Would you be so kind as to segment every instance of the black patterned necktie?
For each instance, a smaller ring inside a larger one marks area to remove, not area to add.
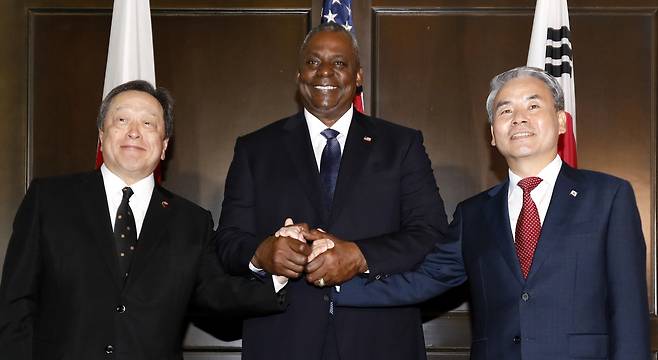
[[[129,199],[133,194],[133,190],[129,187],[124,187],[122,200],[117,212],[114,229],[114,235],[119,261],[120,269],[122,274],[127,277],[129,272],[133,254],[136,247],[137,235],[134,216],[129,204]]]
[[[320,132],[327,140],[327,141],[322,153],[320,167],[320,174],[322,182],[323,192],[323,198],[326,208],[330,211],[333,200],[334,193],[340,165],[341,155],[340,145],[336,137],[340,134],[338,131],[328,128]]]

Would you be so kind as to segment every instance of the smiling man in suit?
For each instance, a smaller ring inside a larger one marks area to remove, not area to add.
[[[153,172],[165,152],[173,130],[173,101],[166,90],[154,87],[145,81],[132,81],[114,88],[103,101],[98,118],[99,139],[105,162],[99,171],[51,178],[34,179],[17,213],[5,261],[0,292],[0,359],[131,359],[182,359],[182,340],[186,326],[185,318],[190,309],[222,315],[255,315],[284,310],[285,304],[283,294],[276,295],[271,282],[229,276],[223,272],[216,254],[211,215],[196,205],[167,191],[154,182]]]
[[[420,312],[414,306],[391,309],[334,309],[331,297],[333,287],[367,270],[370,277],[378,277],[382,274],[410,270],[423,259],[447,228],[446,218],[428,157],[424,149],[420,132],[353,111],[352,99],[363,78],[356,41],[351,34],[338,24],[326,23],[310,31],[300,50],[297,80],[303,111],[238,139],[228,176],[218,231],[221,259],[231,273],[249,275],[252,271],[262,269],[270,273],[296,278],[288,284],[290,304],[286,312],[245,321],[243,335],[244,359],[328,360],[335,359],[425,359]],[[307,264],[310,246],[292,236],[275,236],[287,217],[307,224],[304,236],[307,241],[330,237],[336,245]]]
[[[472,336],[471,359],[540,360],[573,359],[649,359],[649,335],[646,278],[645,244],[633,190],[627,181],[597,172],[574,169],[563,163],[557,153],[558,136],[566,131],[563,93],[558,82],[540,69],[521,67],[504,72],[493,79],[487,105],[492,138],[491,142],[505,158],[509,167],[508,180],[459,204],[445,241],[440,241],[416,271],[393,275],[374,281],[358,278],[343,285],[335,298],[336,304],[346,306],[389,306],[416,303],[437,295],[468,278],[471,296]]]

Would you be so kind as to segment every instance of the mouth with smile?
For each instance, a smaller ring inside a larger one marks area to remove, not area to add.
[[[134,151],[145,151],[146,149],[140,146],[134,145],[122,145],[119,147],[123,150]]]
[[[337,88],[337,86],[329,85],[314,85],[313,88],[317,90],[325,92],[327,91],[336,90]]]
[[[518,140],[525,139],[531,137],[535,135],[533,132],[529,131],[519,131],[521,132],[517,132],[511,135],[510,139],[513,140]]]

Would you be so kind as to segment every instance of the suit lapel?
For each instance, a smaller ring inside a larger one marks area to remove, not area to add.
[[[335,190],[331,213],[331,220],[335,219],[338,214],[350,197],[355,187],[354,185],[366,164],[374,144],[377,140],[372,119],[355,110],[346,142],[341,160],[340,168]]]
[[[130,274],[128,278],[128,284],[134,283],[144,269],[149,263],[148,259],[163,237],[163,234],[166,230],[173,214],[175,210],[170,203],[170,195],[157,184],[154,188],[144,220],[138,240],[135,254],[131,265]]]
[[[123,285],[123,278],[120,274],[116,247],[110,217],[107,198],[105,192],[102,176],[100,171],[96,171],[84,180],[81,186],[84,190],[77,194],[81,197],[79,200],[85,210],[83,213],[85,223],[88,224],[99,251],[100,258],[102,258],[113,278],[116,286],[120,289]]]
[[[298,179],[304,191],[312,204],[318,204],[312,207],[318,211],[319,218],[327,219],[329,214],[326,214],[322,205],[320,177],[310,139],[308,128],[303,113],[298,113],[287,120],[283,127],[285,132],[283,141],[287,149],[289,157],[295,168]]]
[[[519,283],[524,283],[520,270],[520,266],[514,245],[513,237],[511,232],[508,207],[508,200],[507,198],[509,186],[509,180],[489,190],[489,194],[490,198],[487,204],[484,212],[486,215],[487,228],[486,232],[492,234],[495,240],[503,258]]]
[[[577,201],[577,197],[572,196],[572,191],[580,192],[579,184],[575,179],[575,170],[563,163],[562,167],[556,181],[551,198],[548,210],[543,224],[541,233],[533,259],[533,263],[528,276],[528,281],[532,280],[534,274],[538,272],[545,261],[550,255],[552,250],[561,239],[560,232],[564,228],[565,220],[571,217],[570,215],[575,207],[575,201]]]

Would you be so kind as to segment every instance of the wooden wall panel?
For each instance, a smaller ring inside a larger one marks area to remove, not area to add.
[[[26,143],[28,131],[27,122],[27,83],[26,79],[27,67],[27,60],[26,39],[27,28],[22,5],[16,1],[0,2],[0,112],[2,116],[0,120],[0,267],[4,262],[4,256],[11,233],[14,216],[26,189]]]
[[[30,87],[29,126],[31,135],[29,151],[30,178],[65,174],[93,169],[97,142],[96,117],[101,102],[111,18],[109,12],[93,12],[83,13],[40,11],[30,11]]]
[[[506,175],[506,166],[490,145],[490,138],[484,102],[488,93],[488,80],[499,71],[518,65],[528,51],[517,44],[527,42],[528,34],[518,29],[531,27],[532,17],[505,12],[491,11],[448,12],[428,10],[402,11],[376,11],[373,59],[374,65],[374,111],[377,115],[423,131],[426,146],[446,203],[446,211],[451,215],[458,202],[496,183]]]
[[[167,165],[165,183],[168,187],[212,210],[217,219],[223,197],[224,181],[232,156],[236,138],[299,110],[296,99],[297,51],[310,24],[308,12],[217,12],[188,15],[179,13],[155,17],[153,22],[158,83],[170,89],[176,98],[175,119],[175,134],[171,158]]]

